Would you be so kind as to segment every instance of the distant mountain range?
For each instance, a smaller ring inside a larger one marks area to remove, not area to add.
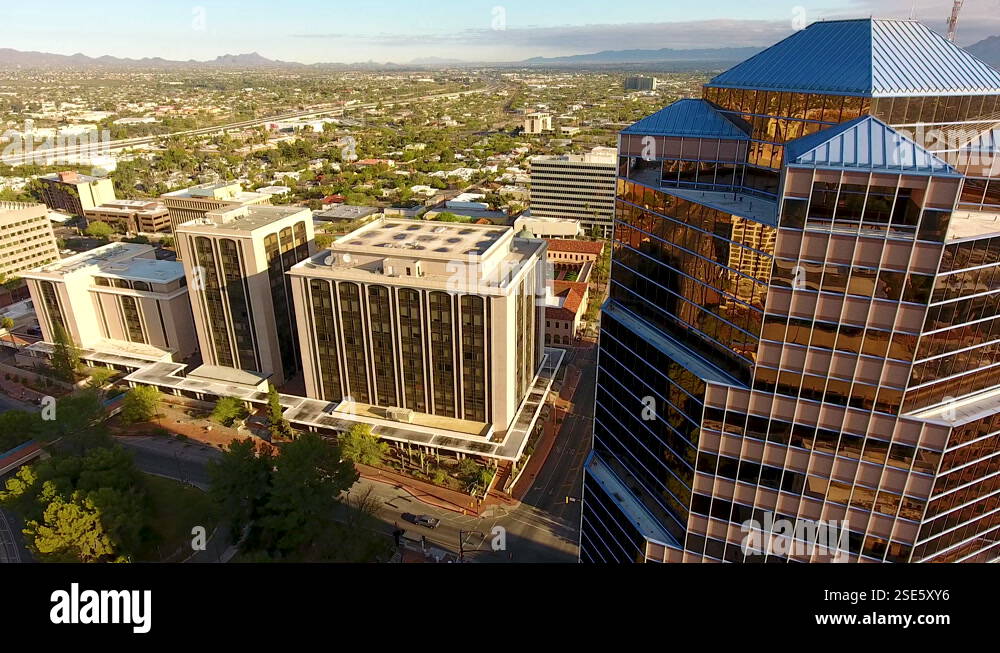
[[[977,43],[967,47],[966,50],[996,68],[1000,68],[1000,36],[991,36]]]
[[[516,62],[493,63],[487,62],[473,62],[437,57],[416,58],[407,64],[367,62],[306,64],[269,59],[256,52],[236,55],[226,54],[207,61],[174,61],[157,57],[136,59],[105,56],[93,58],[82,54],[65,55],[0,48],[0,67],[29,68],[93,68],[180,69],[197,67],[204,68],[245,70],[254,69],[287,69],[292,68],[342,70],[390,70],[487,65],[545,67],[612,67],[618,65],[629,67],[649,67],[659,64],[695,66],[702,63],[715,65],[739,62],[760,52],[764,48],[746,47],[730,48],[680,49],[665,48],[656,50],[635,49],[602,51],[597,53],[552,57],[535,57]],[[992,36],[965,49],[995,67],[1000,68],[1000,36]]]
[[[236,55],[226,54],[207,61],[190,60],[184,61],[167,60],[159,57],[138,59],[103,56],[94,58],[81,54],[65,55],[0,48],[0,67],[39,68],[96,68],[181,69],[199,67],[242,70],[251,69],[317,68],[350,70],[365,69],[389,69],[407,67],[391,63],[361,62],[348,64],[331,63],[306,64],[269,59],[256,52]]]
[[[674,49],[666,48],[654,50],[633,49],[629,50],[602,51],[597,53],[554,57],[536,57],[527,59],[520,63],[527,65],[580,65],[628,63],[690,62],[703,61],[709,62],[730,61],[741,61],[762,51],[763,48],[751,47],[739,48],[689,49]]]

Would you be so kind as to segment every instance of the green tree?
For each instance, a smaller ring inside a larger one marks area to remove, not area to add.
[[[341,493],[351,487],[359,477],[352,463],[343,456],[339,447],[313,433],[305,433],[298,439],[284,446],[281,455],[277,458],[271,484],[271,492],[265,508],[265,516],[260,520],[262,541],[267,549],[287,554],[303,550],[317,542],[330,527],[334,510],[339,502]]]
[[[43,560],[88,562],[112,560],[136,550],[140,545],[150,512],[142,477],[126,449],[107,439],[103,445],[90,449],[83,455],[58,453],[50,458],[19,469],[16,475],[8,480],[0,494],[0,504],[21,514],[25,520],[29,547]]]
[[[208,469],[211,480],[210,494],[228,518],[231,526],[233,539],[237,539],[244,528],[258,518],[269,496],[271,477],[275,459],[267,451],[258,451],[253,439],[249,438],[241,441],[233,440],[220,458],[209,462]]]
[[[53,341],[53,350],[51,362],[52,369],[58,378],[70,383],[74,382],[76,378],[76,372],[79,366],[80,354],[79,349],[62,324],[57,321],[54,325]]]
[[[12,330],[15,325],[14,320],[9,317],[3,317],[0,321],[0,328],[2,328],[6,331],[9,338],[12,346],[16,349],[17,348],[15,339]]]
[[[112,559],[116,552],[110,536],[105,532],[98,509],[92,503],[75,496],[70,501],[57,496],[46,506],[42,520],[27,522],[24,531],[30,539],[30,548],[43,559],[59,562],[98,562]]]
[[[56,403],[53,415],[46,415],[46,408],[42,412],[42,417],[55,419],[40,419],[40,438],[48,441],[59,440],[81,455],[88,449],[101,446],[106,446],[111,442],[104,421],[106,415],[103,403],[97,391],[88,388],[71,395],[60,398]]]
[[[0,413],[0,454],[13,448],[37,436],[41,430],[41,421],[38,414],[17,410],[7,410]]]
[[[344,457],[352,462],[372,466],[380,465],[389,449],[389,445],[379,440],[373,433],[370,424],[356,423],[345,433],[340,436],[340,444]]]
[[[478,463],[474,460],[470,458],[465,458],[458,464],[458,476],[462,480],[466,487],[467,491],[472,492],[478,488],[482,490],[488,487],[493,478],[493,471]]]
[[[102,394],[102,389],[115,374],[113,369],[106,367],[95,367],[90,372],[90,377],[87,382],[88,387],[96,391],[99,395]]]
[[[248,412],[243,401],[234,397],[220,397],[215,404],[211,417],[215,421],[220,424],[228,427],[232,425],[235,421],[243,419],[247,416]]]
[[[315,234],[315,244],[318,249],[325,249],[329,247],[332,243],[334,239],[332,235],[323,233]]]
[[[280,403],[280,398],[276,388],[273,384],[268,383],[268,400],[269,408],[268,419],[269,429],[272,440],[287,440],[294,438],[294,432],[288,422],[283,415],[283,409]]]
[[[126,394],[121,411],[122,421],[126,424],[149,421],[156,416],[162,393],[157,388],[150,386],[137,386],[129,390]]]
[[[90,223],[85,230],[86,235],[92,238],[103,240],[108,240],[114,232],[113,228],[105,222],[96,221]]]

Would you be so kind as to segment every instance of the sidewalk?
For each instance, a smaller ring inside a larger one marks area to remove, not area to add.
[[[536,477],[544,465],[556,441],[558,435],[561,430],[561,424],[556,424],[560,418],[565,419],[568,412],[559,406],[553,406],[548,420],[544,423],[543,432],[539,439],[534,451],[511,493],[514,500],[520,502],[524,497],[533,484]]]
[[[422,481],[396,472],[368,466],[360,464],[356,464],[360,476],[366,479],[390,484],[406,491],[419,501],[437,507],[466,515],[476,516],[492,505],[511,505],[515,503],[501,493],[491,491],[484,500],[477,500],[467,494]]]

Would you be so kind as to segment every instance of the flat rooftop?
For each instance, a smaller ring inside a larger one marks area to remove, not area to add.
[[[152,251],[152,247],[148,245],[131,243],[111,243],[100,247],[73,255],[46,265],[31,271],[31,273],[42,273],[63,276],[87,269],[89,273],[95,273],[97,270],[90,270],[93,266],[101,267],[116,263],[124,262]]]
[[[395,285],[416,286],[453,292],[462,291],[480,294],[505,294],[512,283],[522,278],[522,270],[544,256],[545,242],[537,239],[515,238],[512,227],[387,218],[380,218],[338,239],[330,247],[299,263],[289,271],[294,275]]]
[[[202,184],[164,194],[165,197],[179,197],[202,198],[213,198],[217,191],[226,189],[237,185],[231,182],[218,182],[212,183]]]
[[[420,258],[429,254],[431,258],[451,257],[464,259],[470,255],[482,257],[512,228],[492,225],[477,225],[427,220],[392,219],[386,218],[371,223],[336,240],[330,248],[333,252],[374,252],[384,256],[400,256]]]
[[[64,177],[62,173],[56,172],[40,176],[41,179],[76,185],[102,180],[108,177],[99,177],[78,173],[74,175]]]
[[[382,211],[378,207],[347,205],[338,205],[314,213],[314,219],[323,220],[334,220],[351,221],[359,219]]]
[[[40,203],[19,202],[5,201],[0,201],[0,219],[2,219],[6,213],[17,211],[22,211],[28,209],[33,209],[40,210],[44,216],[48,211],[44,204]],[[22,215],[17,219],[23,219]]]
[[[204,217],[184,223],[179,227],[185,230],[202,231],[206,229],[220,229],[250,232],[299,213],[304,213],[304,219],[312,220],[308,209],[303,207],[286,206],[249,205],[220,209],[206,213]]]
[[[183,265],[176,261],[169,261],[146,258],[137,258],[121,263],[110,263],[101,265],[99,272],[95,272],[95,276],[118,278],[156,283],[167,283],[184,277]]]

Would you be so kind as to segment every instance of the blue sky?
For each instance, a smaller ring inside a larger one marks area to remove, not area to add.
[[[2,1],[6,29],[0,46],[22,50],[130,57],[158,56],[170,59],[208,59],[223,54],[256,51],[271,58],[310,63],[321,61],[410,61],[416,58],[437,57],[479,61],[512,61],[529,57],[586,53],[609,49],[767,45],[788,34],[802,16],[806,22],[827,18],[876,15],[906,17],[912,11],[913,0],[713,0],[704,3],[687,0],[429,0],[424,2],[395,0],[95,0],[82,4],[78,0]],[[999,31],[997,0],[967,3],[959,42],[969,43]],[[916,0],[917,16],[936,29],[942,29],[952,0]]]

